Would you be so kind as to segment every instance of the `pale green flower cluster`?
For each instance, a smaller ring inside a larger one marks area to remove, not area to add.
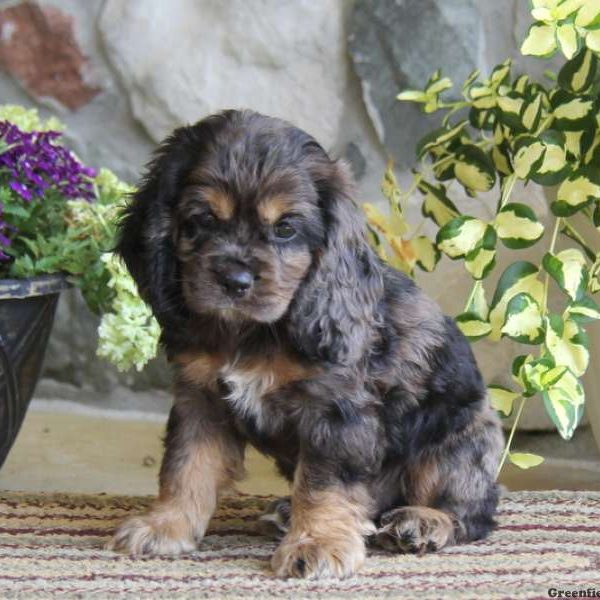
[[[136,286],[120,258],[113,253],[106,253],[102,259],[110,274],[110,280],[108,284],[115,294],[112,304],[112,311],[103,315],[98,331],[99,335],[98,355],[109,360],[121,371],[125,371],[135,366],[138,371],[142,370],[148,361],[155,357],[160,333],[160,328],[157,321],[153,317],[150,309],[139,296]]]
[[[0,121],[8,121],[16,125],[22,131],[28,132],[35,131],[63,131],[66,127],[57,118],[51,117],[44,121],[40,117],[37,109],[27,109],[18,105],[5,104],[0,106]]]
[[[94,182],[97,187],[99,200],[102,204],[104,200],[108,199],[113,203],[115,197],[119,199],[126,195],[133,193],[135,190],[134,186],[122,181],[111,171],[105,168],[101,168],[94,181]]]

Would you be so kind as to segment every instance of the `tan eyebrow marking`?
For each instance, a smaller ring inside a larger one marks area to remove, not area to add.
[[[274,196],[268,196],[260,200],[257,209],[260,219],[269,224],[275,224],[285,213],[290,211],[294,205],[293,200],[287,196],[281,195]]]
[[[222,220],[228,220],[234,215],[235,205],[232,198],[226,193],[220,190],[213,188],[206,188],[203,192],[202,197],[209,205],[215,215]]]

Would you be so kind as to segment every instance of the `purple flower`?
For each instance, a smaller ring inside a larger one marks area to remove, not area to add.
[[[27,202],[36,197],[42,197],[51,186],[67,199],[81,199],[93,200],[94,194],[91,179],[97,174],[94,170],[81,164],[71,151],[58,143],[61,133],[52,131],[40,132],[23,132],[15,125],[3,120],[0,124],[0,142],[4,142],[6,149],[0,152],[0,173],[10,174],[8,185]]]
[[[6,185],[24,201],[28,203],[37,198],[41,200],[48,191],[53,190],[59,193],[65,200],[78,199],[94,200],[95,196],[91,179],[96,176],[96,171],[81,164],[72,152],[59,143],[61,133],[56,131],[32,132],[23,132],[15,125],[7,121],[0,121],[0,183]],[[6,222],[0,204],[0,263],[11,259],[2,249],[10,246],[10,238],[16,233],[15,228]]]
[[[25,185],[18,181],[14,180],[9,183],[9,187],[19,194],[24,200],[30,201],[32,198],[32,193],[30,189]]]

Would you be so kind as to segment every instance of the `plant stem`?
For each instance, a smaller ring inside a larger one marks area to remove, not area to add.
[[[475,295],[477,284],[479,280],[478,280],[474,282],[474,283],[470,294],[465,305],[463,312],[467,311]]]
[[[423,178],[423,174],[419,172],[414,175],[412,183],[410,187],[406,192],[402,192],[401,195],[402,200],[409,200],[411,195],[415,192]]]
[[[424,217],[419,224],[415,229],[412,237],[414,238],[418,235],[425,224],[426,223],[426,219]]]
[[[504,188],[503,188],[501,200],[499,210],[506,204],[510,197],[512,193],[515,184],[517,180],[517,175],[514,173],[509,176],[505,182]]]
[[[517,428],[525,403],[525,398],[521,396],[521,402],[514,419],[510,434],[505,447],[497,472],[497,476],[499,475],[505,463],[509,453],[513,438]],[[562,218],[557,217],[555,224],[549,249],[549,253],[554,253]],[[542,312],[542,317],[544,317],[547,311],[547,303],[549,280],[549,275],[547,272],[545,275]],[[540,351],[543,352],[543,344]]]
[[[549,273],[546,272],[544,282],[544,286],[542,302],[543,302],[542,309],[542,317],[544,317],[547,311],[547,302],[549,282]],[[562,219],[561,217],[557,217],[550,246],[548,252],[553,255],[560,227]]]
[[[554,115],[550,113],[547,117],[540,125],[535,135],[536,137],[538,136],[547,129],[547,127],[551,124],[554,119]]]
[[[588,244],[582,234],[575,228],[571,222],[564,218],[564,226],[561,233],[570,237],[579,243],[586,253],[591,261],[595,261],[596,254],[593,250]]]
[[[511,430],[510,434],[508,439],[498,467],[496,477],[498,477],[505,463],[508,456],[513,438],[522,412],[525,404],[525,398],[521,397],[521,402],[515,417]]]

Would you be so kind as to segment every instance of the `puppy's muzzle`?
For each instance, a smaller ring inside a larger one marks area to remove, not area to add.
[[[256,278],[255,274],[242,262],[235,260],[227,260],[219,264],[214,265],[212,270],[217,281],[227,295],[236,298],[241,298],[247,295],[253,286]]]

